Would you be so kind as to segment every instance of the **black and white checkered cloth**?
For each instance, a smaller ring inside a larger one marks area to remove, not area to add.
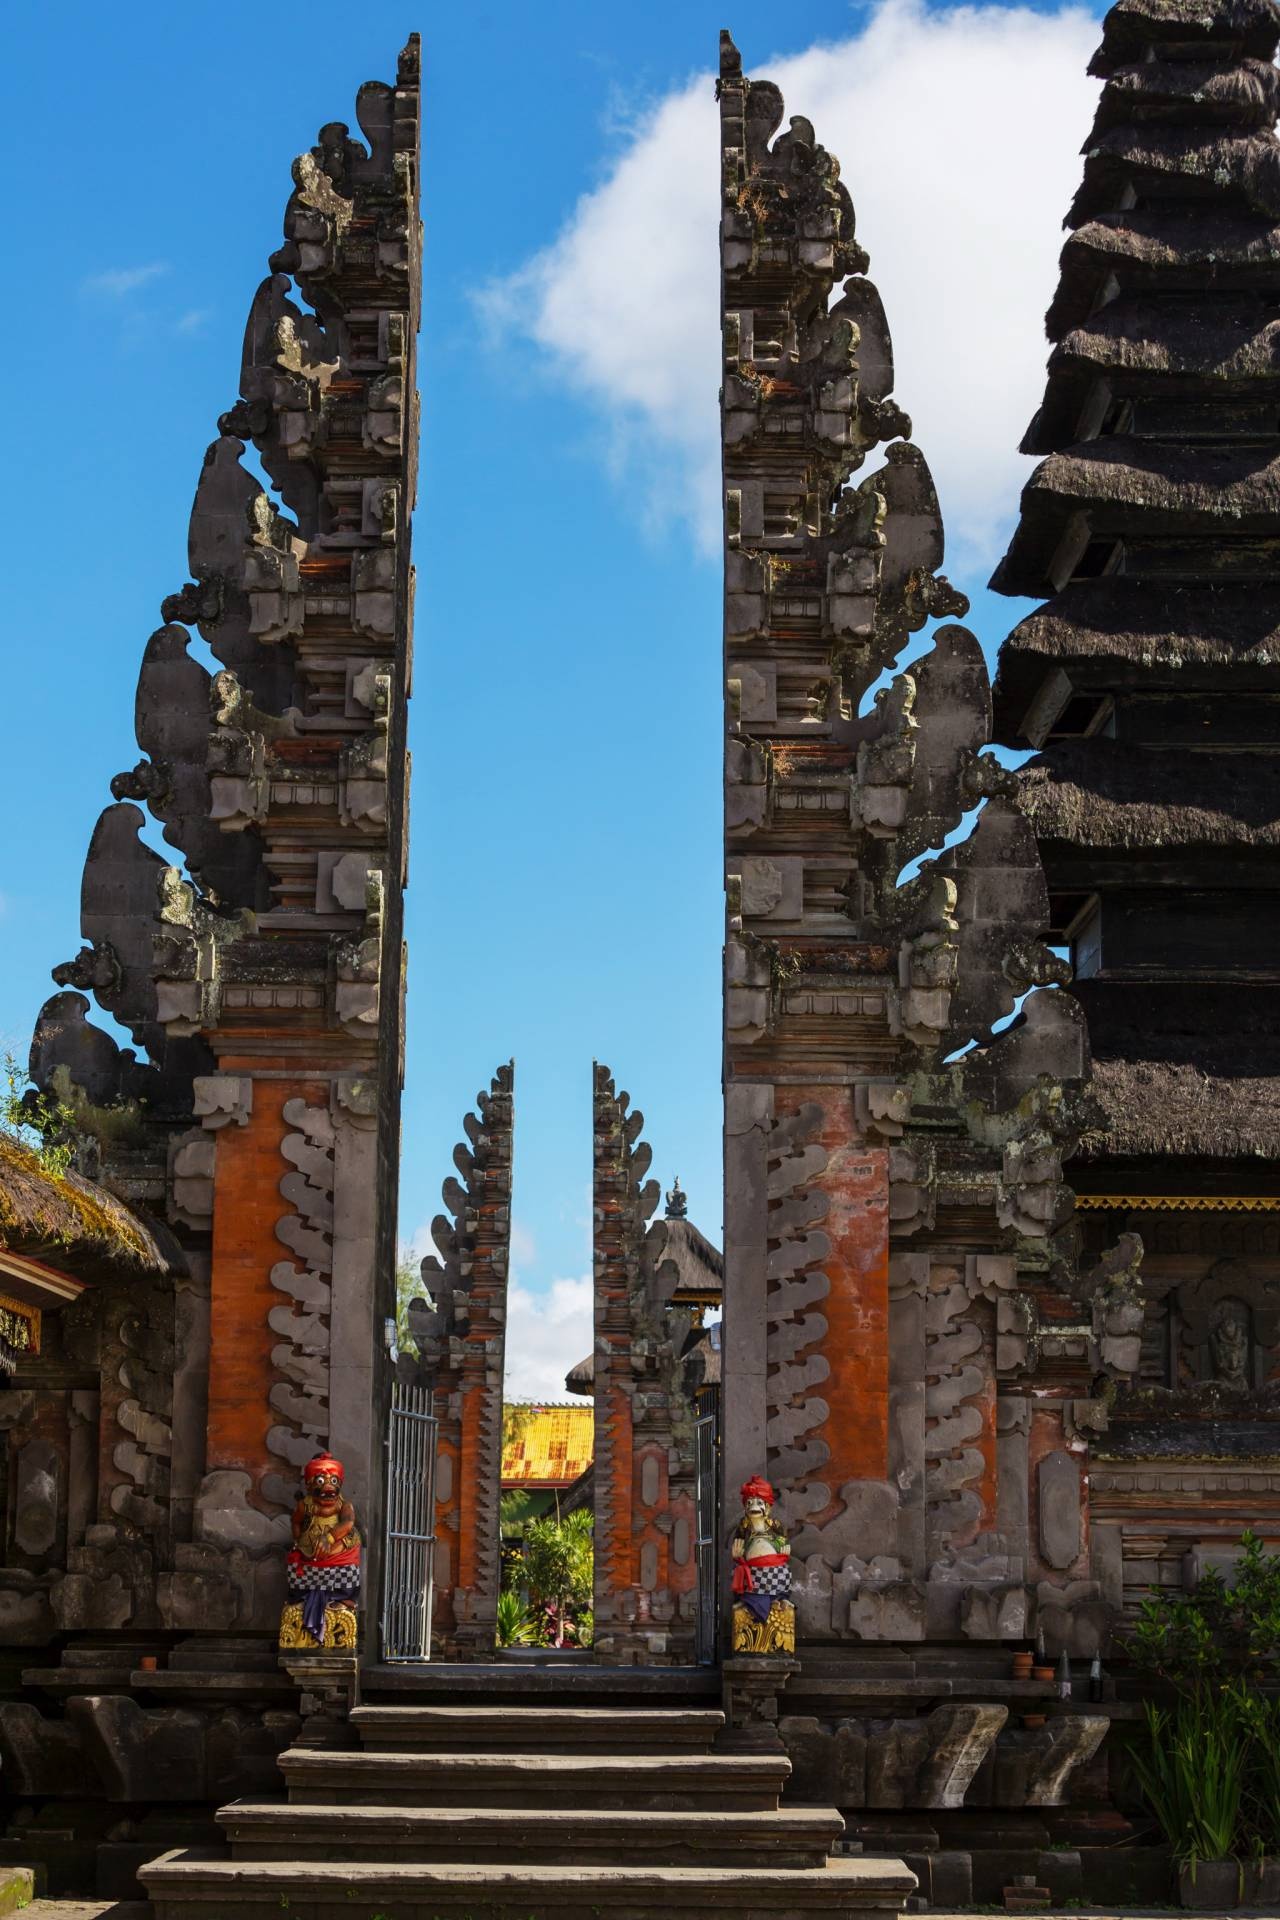
[[[358,1565],[325,1567],[305,1566],[299,1568],[289,1567],[287,1571],[288,1592],[297,1597],[310,1592],[320,1592],[345,1598],[353,1597],[359,1592],[360,1570]]]
[[[752,1591],[759,1595],[785,1599],[790,1598],[791,1578],[789,1563],[775,1566],[759,1566],[754,1563],[747,1562],[752,1577]]]

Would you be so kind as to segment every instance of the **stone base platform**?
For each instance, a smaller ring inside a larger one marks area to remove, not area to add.
[[[754,1868],[747,1878],[736,1868],[397,1865],[353,1863],[242,1862],[178,1853],[164,1856],[144,1870],[154,1920],[192,1920],[203,1913],[277,1919],[282,1911],[302,1909],[309,1920],[350,1920],[351,1913],[376,1913],[386,1920],[557,1920],[566,1915],[613,1920],[702,1920],[717,1912],[733,1913],[734,1920],[799,1920],[812,1914],[864,1915],[893,1920],[915,1883],[907,1869],[881,1861],[832,1861],[821,1867],[797,1870]]]
[[[859,1913],[894,1920],[917,1885],[916,1876],[898,1858],[832,1858],[845,1824],[835,1807],[779,1804],[792,1768],[784,1755],[716,1751],[725,1724],[719,1711],[573,1706],[371,1706],[354,1710],[347,1729],[359,1749],[294,1748],[281,1757],[288,1799],[234,1801],[217,1814],[227,1849],[174,1848],[139,1870],[156,1920],[230,1920],[292,1912],[313,1920],[563,1920],[701,1920],[723,1908],[740,1920],[803,1920],[810,1915]]]

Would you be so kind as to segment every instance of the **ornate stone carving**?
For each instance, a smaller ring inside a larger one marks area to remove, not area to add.
[[[429,1296],[409,1303],[408,1324],[439,1424],[436,1494],[437,1561],[435,1629],[447,1651],[475,1658],[487,1658],[493,1649],[500,1574],[500,1489],[506,1306],[510,1256],[514,1062],[500,1068],[463,1122],[467,1139],[455,1148],[454,1161],[461,1178],[449,1177],[441,1189],[448,1214],[436,1216],[430,1229],[438,1253],[422,1261],[422,1280]]]
[[[608,1070],[597,1063],[593,1069],[594,1428],[595,1546],[595,1657],[620,1662],[657,1658],[680,1660],[692,1657],[695,1571],[691,1555],[679,1556],[674,1547],[693,1519],[693,1403],[685,1352],[694,1323],[689,1310],[671,1305],[677,1269],[664,1257],[668,1234],[665,1222],[650,1220],[660,1198],[660,1183],[648,1177],[652,1150],[640,1137],[644,1117],[616,1087]]]

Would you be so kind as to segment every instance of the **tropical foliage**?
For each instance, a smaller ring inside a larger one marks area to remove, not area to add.
[[[68,1171],[74,1156],[74,1144],[69,1131],[74,1115],[69,1105],[40,1093],[31,1083],[25,1070],[11,1050],[6,1050],[0,1060],[0,1128],[30,1150],[43,1171],[57,1177]]]
[[[517,1591],[509,1588],[499,1592],[497,1610],[497,1644],[501,1647],[528,1646],[537,1643],[536,1625],[529,1606]]]
[[[1280,1555],[1268,1555],[1255,1535],[1244,1534],[1242,1555],[1230,1584],[1215,1570],[1207,1570],[1192,1593],[1156,1593],[1143,1604],[1127,1646],[1137,1665],[1167,1684],[1172,1700],[1145,1702],[1143,1736],[1133,1744],[1130,1756],[1137,1782],[1179,1861],[1194,1868],[1196,1862],[1280,1852],[1280,1700],[1263,1689],[1280,1667]]]
[[[538,1644],[557,1647],[590,1645],[592,1634],[593,1556],[592,1515],[583,1508],[562,1519],[547,1517],[523,1520],[521,1552],[511,1555],[503,1566],[507,1592],[526,1594]]]

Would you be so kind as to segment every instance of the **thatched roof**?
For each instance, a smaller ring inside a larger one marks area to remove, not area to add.
[[[1069,331],[1050,356],[1047,392],[1020,447],[1024,453],[1041,454],[1057,451],[1074,440],[1082,408],[1098,377],[1105,374],[1116,397],[1153,391],[1150,380],[1173,377],[1177,385],[1161,387],[1163,397],[1223,400],[1275,407],[1265,383],[1280,379],[1280,324],[1257,298],[1209,301],[1202,295],[1186,300],[1156,300],[1140,295],[1108,303],[1083,326]]]
[[[1102,693],[1132,686],[1183,691],[1280,692],[1280,585],[1167,585],[1117,576],[1073,583],[1018,624],[1001,649],[993,694],[995,737],[1004,746],[1025,746],[1019,726],[1047,674],[1057,666],[1066,670],[1075,688]]]
[[[73,1173],[55,1174],[43,1167],[35,1151],[13,1136],[0,1130],[0,1249],[65,1270],[77,1277],[96,1278],[108,1272],[168,1273],[171,1265],[152,1228],[100,1186]]]
[[[1251,216],[1224,205],[1201,209],[1148,209],[1100,213],[1067,238],[1061,257],[1059,286],[1046,316],[1047,335],[1055,341],[1088,320],[1104,282],[1115,273],[1126,293],[1143,286],[1202,293],[1207,289],[1268,288],[1280,283],[1280,227],[1265,217]]]
[[[1083,1163],[1120,1156],[1262,1161],[1280,1158],[1280,1075],[1230,1078],[1204,1073],[1197,1065],[1180,1062],[1095,1059],[1092,1091],[1105,1117],[1102,1131],[1084,1136],[1078,1157]]]
[[[1149,46],[1163,43],[1228,42],[1237,54],[1265,60],[1274,53],[1280,34],[1280,13],[1270,0],[1119,0],[1105,16],[1103,43],[1089,65],[1090,74],[1104,78],[1119,67],[1141,59]]]
[[[1112,128],[1092,139],[1087,151],[1082,183],[1066,219],[1072,228],[1113,207],[1126,187],[1148,180],[1160,184],[1177,182],[1193,192],[1235,199],[1239,204],[1275,218],[1280,215],[1280,148],[1271,132],[1239,133],[1232,129],[1147,125]]]
[[[1116,68],[1102,94],[1094,126],[1095,135],[1118,125],[1153,120],[1167,122],[1185,120],[1204,125],[1232,125],[1243,128],[1270,128],[1280,110],[1280,73],[1269,61],[1245,59],[1231,65],[1206,61],[1157,60]]]
[[[1263,753],[1169,752],[1098,736],[1055,742],[1019,773],[1020,797],[1039,842],[1091,848],[1138,849],[1157,846],[1168,849],[1280,846],[1280,787],[1275,780],[1276,756]]]
[[[723,1255],[688,1218],[667,1218],[664,1223],[667,1230],[667,1239],[663,1257],[676,1265],[678,1277],[672,1296],[674,1303],[692,1297],[703,1299],[709,1294],[718,1297],[722,1288],[724,1268]]]
[[[1249,535],[1274,536],[1280,524],[1280,459],[1255,446],[1180,446],[1117,434],[1052,455],[1039,465],[1022,493],[1020,523],[991,583],[996,591],[1037,596],[1053,590],[1047,572],[1069,516],[1085,509],[1094,537],[1159,538],[1176,534],[1203,541]]]
[[[1087,371],[1192,376],[1214,383],[1280,379],[1280,321],[1255,298],[1209,302],[1199,297],[1175,302],[1127,298],[1110,303],[1085,325],[1068,333],[1051,356],[1052,369],[1083,362]]]

